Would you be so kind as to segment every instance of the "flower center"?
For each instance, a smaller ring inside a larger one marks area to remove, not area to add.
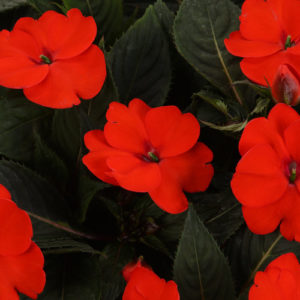
[[[285,45],[285,49],[295,46],[295,42],[292,41],[291,36],[292,35],[288,35],[286,39],[285,43],[284,47]]]
[[[43,55],[40,55],[40,57],[43,63],[47,64],[51,64],[53,62],[49,59],[51,58],[49,58],[45,55],[41,54]]]
[[[289,169],[289,181],[290,183],[294,183],[296,181],[297,177],[297,164],[294,160],[291,164],[290,162]]]
[[[149,159],[153,162],[159,162],[159,159],[157,155],[150,151],[147,153]]]

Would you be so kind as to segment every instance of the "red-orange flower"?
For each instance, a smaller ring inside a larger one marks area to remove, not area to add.
[[[139,99],[135,99],[130,102],[128,107],[115,101],[111,103],[106,115],[107,121],[103,131],[95,130],[88,132],[84,137],[85,143],[90,152],[83,157],[83,162],[94,175],[106,182],[120,186],[128,190],[138,192],[148,192],[155,203],[164,210],[170,213],[180,213],[187,209],[188,203],[183,191],[190,192],[204,191],[208,186],[213,175],[213,167],[209,164],[213,156],[209,148],[201,142],[197,142],[200,132],[200,125],[194,116],[190,113],[182,114],[178,108],[174,106],[151,108]]]
[[[31,101],[41,105],[53,108],[67,108],[80,103],[80,98],[89,99],[93,97],[100,91],[106,76],[105,62],[103,52],[95,45],[91,45],[96,36],[97,28],[94,19],[90,17],[83,17],[79,9],[68,10],[67,17],[54,11],[47,11],[37,20],[27,17],[19,19],[11,32],[3,29],[0,33],[0,85],[10,88],[22,89],[26,97]]]
[[[10,194],[4,186],[0,185],[0,271],[0,299],[15,300],[19,300],[18,292],[24,294],[33,299],[36,299],[38,294],[42,292],[45,284],[45,274],[43,270],[44,260],[43,254],[36,244],[31,241],[32,235],[32,227],[30,219],[26,212],[20,209],[11,199]]]
[[[300,299],[300,266],[298,261],[296,257],[293,253],[289,253],[282,255],[271,262],[267,267],[264,272],[260,271],[256,273],[254,280],[254,284],[251,288],[249,292],[249,300],[296,300]]]
[[[165,280],[160,278],[150,269],[146,267],[142,266],[140,260],[134,265],[130,263],[124,267],[123,271],[123,275],[127,283],[123,296],[122,300],[179,300],[180,298],[176,283],[174,281],[170,281],[166,282]]]
[[[264,86],[272,85],[275,79],[276,74],[280,65],[285,64],[290,66],[294,70],[300,70],[300,25],[299,21],[300,7],[300,0],[246,0],[243,5],[240,20],[240,30],[231,33],[229,39],[225,39],[225,46],[230,53],[244,58],[240,64],[242,71],[248,78],[257,83]]]
[[[236,171],[231,182],[231,186],[234,194],[238,200],[242,205],[243,214],[246,222],[250,230],[257,234],[266,234],[275,230],[280,223],[280,232],[286,239],[290,240],[294,239],[300,242],[300,144],[299,140],[300,126],[300,117],[297,112],[286,104],[280,103],[275,106],[269,113],[268,118],[260,117],[249,122],[245,128],[239,143],[239,150],[242,157],[237,166]]]

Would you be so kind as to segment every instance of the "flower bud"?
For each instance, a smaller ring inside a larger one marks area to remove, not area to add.
[[[279,66],[274,80],[272,86],[272,95],[276,103],[277,102],[283,102],[289,105],[293,106],[298,104],[300,100],[300,92],[299,77],[297,73],[288,65],[283,64]]]

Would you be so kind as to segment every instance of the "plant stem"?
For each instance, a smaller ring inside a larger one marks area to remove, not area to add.
[[[108,241],[113,239],[112,237],[108,236],[98,235],[94,235],[88,234],[75,230],[71,228],[57,223],[45,218],[35,214],[31,212],[25,211],[29,214],[28,215],[40,221],[50,225],[54,227],[64,231],[83,238],[91,240],[95,240]]]
[[[242,294],[248,287],[251,283],[255,275],[265,261],[270,255],[272,251],[277,244],[280,240],[282,237],[282,236],[279,232],[279,234],[272,244],[270,246],[266,252],[262,257],[258,263],[255,268],[251,273],[249,278],[246,283],[245,283],[241,289],[240,294]]]

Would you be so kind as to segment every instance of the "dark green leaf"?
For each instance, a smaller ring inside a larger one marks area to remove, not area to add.
[[[235,299],[234,287],[229,267],[225,258],[218,246],[201,221],[192,206],[190,205],[181,239],[180,240],[177,253],[174,264],[174,279],[178,286],[181,298],[185,300],[205,300],[216,300]]]
[[[167,6],[162,0],[157,0],[154,5],[154,9],[157,17],[160,22],[162,28],[169,37],[171,37],[172,32],[173,28],[174,18],[175,18],[174,14]]]
[[[64,157],[71,162],[76,162],[79,156],[81,147],[81,133],[80,120],[77,107],[73,107],[73,108],[61,110],[55,110],[52,123],[51,137],[52,143],[55,149]]]
[[[300,259],[300,244],[294,241],[288,241],[285,239],[280,237],[278,231],[267,235],[255,235],[246,228],[233,237],[226,250],[232,269],[233,274],[237,279],[237,284],[241,293],[243,293],[252,284],[252,280],[257,270],[264,270],[267,265],[278,256],[292,251]]]
[[[0,184],[3,184],[10,192],[14,201],[23,209],[48,219],[55,221],[59,221],[66,222],[68,213],[64,198],[59,193],[52,185],[43,178],[29,169],[22,166],[16,163],[3,160],[0,163]]]
[[[0,100],[0,154],[12,159],[24,161],[29,161],[33,153],[35,141],[35,135],[34,133],[39,122],[51,114],[51,111],[28,101],[24,97],[18,96],[17,97],[10,95],[9,99],[3,96]]]
[[[45,271],[47,275],[47,280],[45,290],[39,297],[39,299],[44,300],[97,300],[102,299],[100,296],[100,277],[98,257],[84,254],[67,254],[69,255],[51,256],[46,256]]]
[[[149,6],[143,17],[136,22],[115,44],[110,54],[110,59],[113,76],[119,91],[121,101],[126,103],[134,98],[139,98],[154,106],[164,104],[170,83],[171,77],[171,71],[168,45],[166,37],[161,27],[153,6]]]
[[[181,54],[200,74],[226,94],[237,93],[231,89],[235,88],[232,84],[233,80],[237,80],[241,78],[241,74],[238,63],[238,60],[228,53],[224,45],[224,39],[229,37],[230,32],[238,29],[239,21],[240,9],[229,0],[183,0],[178,13],[175,19],[174,28],[175,42],[178,50]]]
[[[27,0],[28,3],[37,11],[41,14],[48,10],[53,10],[57,8],[57,4],[56,6],[55,1],[49,0]]]

